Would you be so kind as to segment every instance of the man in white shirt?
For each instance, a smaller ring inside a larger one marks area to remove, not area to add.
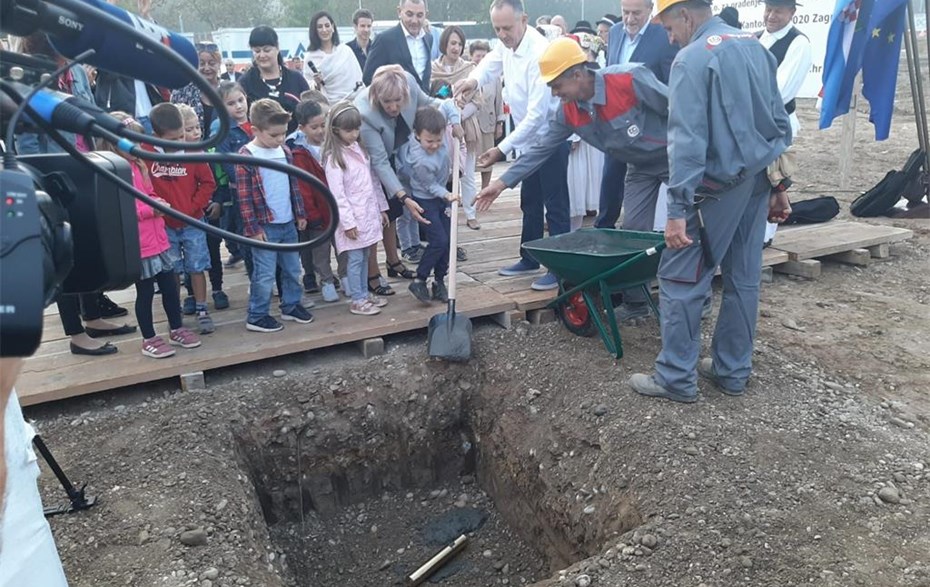
[[[778,87],[788,113],[793,137],[797,137],[800,125],[795,109],[795,99],[812,65],[812,54],[810,40],[792,24],[798,3],[794,0],[765,0],[764,19],[765,29],[757,34],[761,44],[775,56],[778,63],[777,76]],[[764,242],[769,243],[774,237],[778,224],[768,223]]]
[[[399,24],[378,35],[372,43],[364,66],[363,82],[369,86],[374,73],[379,67],[388,64],[399,64],[415,78],[424,92],[429,93],[431,68],[430,57],[432,50],[433,38],[427,27],[427,20],[428,13],[426,0],[399,0],[398,9]]]
[[[504,76],[504,100],[510,107],[515,127],[498,145],[482,154],[478,160],[478,166],[485,167],[504,159],[509,152],[523,153],[545,136],[549,128],[548,120],[558,110],[560,102],[541,79],[538,60],[548,45],[545,38],[528,24],[521,0],[493,0],[490,11],[491,22],[500,43],[484,58],[467,79],[455,83],[454,90],[455,97],[467,101],[476,89]],[[520,197],[523,220],[521,243],[541,238],[544,234],[544,218],[551,236],[570,232],[569,199],[566,176],[570,146],[566,141],[538,171],[522,180]],[[498,270],[501,275],[512,276],[535,273],[540,265],[521,250],[521,260],[515,264]],[[543,290],[558,288],[558,280],[553,274],[547,273],[533,282],[532,289]]]

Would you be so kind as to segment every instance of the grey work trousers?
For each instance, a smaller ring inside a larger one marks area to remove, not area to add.
[[[654,169],[638,167],[632,164],[628,164],[626,174],[624,192],[622,229],[627,230],[653,232],[656,206],[661,183],[668,181],[668,167],[663,165],[660,169]],[[646,303],[645,295],[639,287],[622,291],[624,303]]]
[[[723,294],[712,342],[712,358],[719,381],[727,388],[736,391],[744,389],[751,372],[751,363],[757,316],[761,275],[762,246],[771,187],[763,172],[717,195],[718,199],[707,198],[701,206],[714,258],[720,266],[723,280]],[[714,269],[705,267],[699,237],[696,211],[692,208],[686,216],[688,234],[694,242],[684,249],[666,249],[663,253],[658,272],[659,277],[662,348],[655,362],[655,380],[659,385],[675,393],[692,396],[697,393],[697,368],[701,347],[701,310],[710,290]]]

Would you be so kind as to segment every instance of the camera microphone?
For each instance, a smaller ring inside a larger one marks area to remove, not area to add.
[[[51,90],[40,90],[29,102],[29,106],[44,120],[52,124],[58,129],[79,134],[89,134],[93,126],[98,126],[115,133],[119,133],[122,128],[121,123],[95,104],[71,95]]]
[[[72,58],[90,49],[95,49],[95,54],[86,59],[86,63],[117,74],[167,88],[179,88],[190,84],[190,75],[176,65],[142,46],[136,38],[106,24],[103,19],[83,16],[76,10],[68,10],[68,1],[52,4],[44,0],[0,0],[3,16],[2,31],[21,36],[25,36],[39,30],[48,34],[54,48],[64,56]],[[188,39],[114,5],[98,0],[74,0],[118,19],[132,27],[137,33],[145,35],[170,48],[194,68],[198,65],[197,50]]]

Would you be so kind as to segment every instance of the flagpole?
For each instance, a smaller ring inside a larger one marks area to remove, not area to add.
[[[849,111],[844,115],[840,141],[839,164],[840,188],[847,191],[850,187],[852,163],[855,151],[854,145],[855,139],[855,131],[858,106],[858,98],[861,91],[861,74],[857,74],[853,86],[850,103]]]
[[[907,56],[912,98],[914,103],[915,121],[917,126],[919,145],[925,156],[924,167],[924,173],[930,173],[930,138],[927,123],[927,113],[925,105],[919,53],[919,43],[917,35],[913,2],[907,2],[907,27],[904,33],[905,37],[905,47]]]

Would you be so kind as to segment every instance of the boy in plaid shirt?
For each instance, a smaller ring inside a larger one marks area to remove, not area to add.
[[[244,235],[256,240],[275,243],[298,243],[297,231],[306,229],[306,216],[296,180],[282,172],[269,169],[236,164],[236,183]],[[275,252],[252,247],[253,266],[246,329],[257,332],[276,332],[283,329],[283,325],[269,315],[270,300],[275,279],[276,265],[281,267],[282,288],[281,295],[281,319],[306,324],[313,320],[311,313],[302,306],[301,266],[298,252]],[[240,150],[240,154],[292,164],[292,154],[284,144],[290,115],[273,99],[259,99],[250,106],[250,119],[255,138]]]

